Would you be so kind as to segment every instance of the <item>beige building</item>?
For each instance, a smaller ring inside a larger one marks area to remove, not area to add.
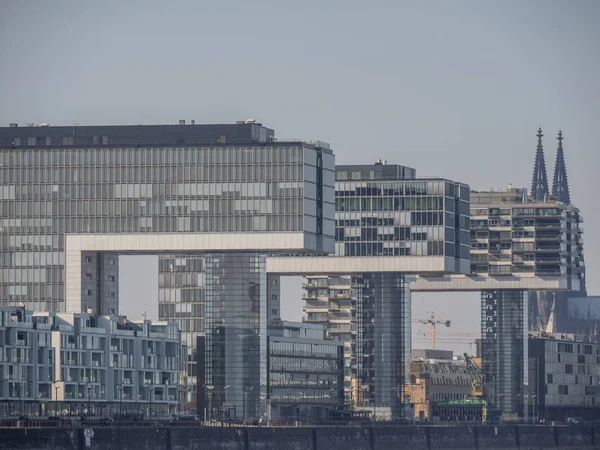
[[[465,415],[470,416],[472,408],[463,408],[465,401],[471,399],[473,377],[465,361],[454,359],[451,351],[426,349],[428,350],[413,350],[413,357],[410,368],[410,384],[409,388],[411,402],[414,406],[415,420],[447,420],[450,415],[460,415],[455,420],[464,420]]]

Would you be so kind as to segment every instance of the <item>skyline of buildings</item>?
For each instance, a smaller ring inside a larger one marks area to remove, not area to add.
[[[2,302],[76,312],[89,309],[104,315],[118,312],[118,254],[159,253],[159,318],[176,321],[183,335],[186,386],[211,385],[211,407],[264,414],[268,370],[268,324],[280,317],[280,276],[305,273],[310,281],[317,276],[350,277],[350,296],[347,285],[340,293],[328,282],[315,292],[307,282],[307,291],[327,303],[327,312],[312,304],[307,319],[322,324],[345,344],[345,403],[388,417],[404,416],[411,344],[410,282],[416,274],[437,276],[478,274],[484,282],[481,286],[484,368],[490,374],[515,366],[495,381],[495,391],[511,393],[499,401],[503,410],[520,412],[512,393],[522,393],[527,374],[519,361],[526,361],[527,289],[536,283],[489,290],[496,278],[516,274],[524,280],[550,277],[571,289],[580,290],[582,255],[577,209],[546,197],[544,201],[529,204],[524,191],[515,190],[514,199],[500,193],[474,193],[469,210],[470,194],[468,185],[443,179],[417,179],[416,170],[379,161],[372,165],[335,166],[333,153],[325,142],[277,142],[273,131],[250,120],[233,125],[179,125],[165,126],[0,128],[0,143],[10,146],[0,152],[2,232]],[[556,193],[568,196],[561,134],[557,162]],[[499,348],[512,348],[508,365],[498,359]],[[198,367],[198,336],[202,336],[202,367]],[[343,312],[333,300],[349,297]],[[47,290],[49,273],[55,282]],[[460,283],[447,288],[461,290]]]

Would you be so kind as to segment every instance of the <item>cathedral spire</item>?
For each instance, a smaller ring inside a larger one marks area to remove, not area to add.
[[[544,154],[542,142],[542,137],[543,135],[540,127],[537,134],[538,141],[535,159],[532,181],[531,196],[534,201],[545,201],[549,193],[548,184]]]
[[[556,157],[552,190],[552,194],[558,201],[569,204],[571,202],[565,161],[562,143],[563,139],[562,131],[559,130],[557,140],[559,141]]]

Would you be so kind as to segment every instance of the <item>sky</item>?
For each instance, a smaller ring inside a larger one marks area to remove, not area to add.
[[[0,1],[0,124],[33,122],[60,125],[161,124],[194,119],[198,123],[227,123],[252,118],[275,130],[277,137],[330,142],[339,164],[367,164],[379,158],[416,168],[418,176],[439,176],[467,183],[475,190],[506,188],[509,183],[530,188],[537,128],[542,126],[549,179],[552,175],[558,129],[562,129],[572,200],[581,209],[585,222],[585,246],[589,293],[600,293],[600,241],[593,233],[600,225],[596,196],[599,190],[597,134],[600,127],[600,2],[592,0],[486,1],[275,1],[104,1],[100,2],[4,0]],[[121,311],[134,316],[156,317],[156,258],[121,257]],[[479,328],[479,304],[477,294],[413,294],[414,314],[432,310],[453,324],[445,332],[476,332]],[[301,315],[300,280],[291,278],[284,283],[283,317],[299,319]]]

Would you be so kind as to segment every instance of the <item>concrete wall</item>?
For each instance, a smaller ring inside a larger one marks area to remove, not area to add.
[[[88,444],[85,429],[16,429],[0,429],[0,450],[204,450],[390,450],[397,449],[426,450],[600,450],[600,426],[577,425],[566,427],[519,426],[487,427],[397,427],[389,426],[293,428],[228,428],[224,427],[154,428],[150,427],[128,428],[94,428]]]

